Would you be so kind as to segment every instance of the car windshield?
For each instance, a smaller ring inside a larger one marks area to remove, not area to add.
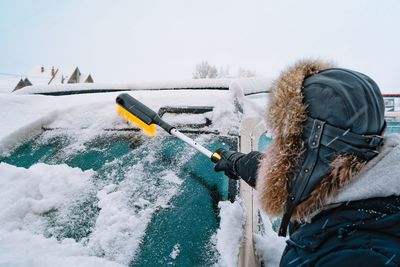
[[[172,264],[176,266],[209,266],[217,263],[218,255],[213,238],[219,226],[217,202],[234,196],[234,185],[230,191],[228,179],[220,173],[214,173],[212,162],[179,140],[167,135],[162,135],[151,139],[133,131],[106,131],[92,138],[82,138],[84,129],[80,130],[53,129],[45,131],[38,136],[22,144],[6,157],[0,158],[1,162],[25,168],[28,176],[38,167],[50,177],[47,184],[51,184],[52,178],[59,186],[61,177],[75,175],[80,180],[61,188],[54,185],[53,193],[43,193],[42,211],[37,213],[32,211],[32,219],[27,219],[23,228],[31,228],[47,237],[53,237],[61,241],[71,238],[90,250],[93,255],[133,266],[166,266]],[[211,150],[221,147],[228,149],[236,149],[238,144],[236,137],[220,136],[210,134],[197,139]],[[51,205],[51,196],[61,203],[47,210],[46,205]],[[41,186],[45,186],[46,181],[40,180]],[[42,222],[40,226],[35,225],[38,221]]]

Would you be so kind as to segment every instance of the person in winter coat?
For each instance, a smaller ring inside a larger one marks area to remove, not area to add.
[[[255,151],[247,154],[232,151],[218,150],[222,158],[215,166],[215,171],[224,171],[226,175],[233,179],[242,179],[259,191],[261,208],[270,216],[283,216],[278,234],[284,237],[289,229],[289,237],[280,262],[280,266],[400,266],[400,137],[395,135],[383,137],[386,124],[384,117],[384,101],[377,84],[367,76],[355,71],[335,67],[327,63],[316,61],[301,61],[283,72],[272,87],[266,122],[273,135],[273,141],[264,154]]]

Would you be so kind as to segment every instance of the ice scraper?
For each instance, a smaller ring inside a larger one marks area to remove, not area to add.
[[[211,159],[215,163],[219,161],[221,157],[218,153],[214,153],[210,151],[192,139],[180,132],[173,126],[162,120],[160,116],[154,111],[133,97],[126,93],[122,93],[116,98],[117,108],[117,113],[130,122],[136,125],[144,131],[147,135],[152,136],[156,136],[156,129],[155,125],[159,126],[170,134],[180,139]]]

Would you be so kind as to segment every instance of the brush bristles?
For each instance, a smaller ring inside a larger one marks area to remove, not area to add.
[[[123,107],[122,106],[117,104],[117,110],[118,114],[126,120],[132,123],[137,126],[144,131],[145,134],[152,137],[156,135],[156,128],[154,124],[147,125],[147,124],[131,113]]]

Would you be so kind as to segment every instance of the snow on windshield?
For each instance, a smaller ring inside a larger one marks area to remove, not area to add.
[[[171,198],[179,194],[182,181],[176,171],[166,168],[158,170],[154,179],[155,173],[147,173],[145,166],[154,164],[157,160],[156,149],[133,155],[129,154],[105,164],[102,170],[86,170],[62,164],[62,160],[87,150],[89,144],[110,129],[124,129],[133,127],[117,116],[115,109],[115,99],[119,92],[109,93],[65,96],[59,97],[35,95],[9,94],[1,94],[0,106],[2,130],[0,134],[0,156],[7,156],[19,145],[29,139],[42,133],[37,141],[44,143],[61,135],[65,136],[65,145],[51,164],[39,163],[27,168],[18,167],[5,163],[0,163],[0,185],[3,191],[3,196],[0,201],[2,209],[0,213],[0,258],[13,265],[41,265],[45,264],[64,266],[109,266],[128,265],[137,254],[147,227],[155,211],[161,208],[167,208]],[[237,92],[219,91],[178,90],[180,91],[137,91],[129,93],[155,110],[167,106],[214,106],[213,112],[188,116],[165,114],[165,118],[173,123],[184,125],[194,121],[210,119],[213,124],[206,126],[209,131],[217,130],[222,134],[238,134],[240,124],[243,114],[237,111],[239,104],[245,114],[263,116],[256,113],[263,108],[265,98],[241,99]],[[241,237],[240,226],[234,229],[225,222],[230,221],[240,222],[242,213],[237,203],[220,205],[222,226],[216,234],[215,248],[222,254],[219,264],[230,266],[225,260],[237,255]],[[96,216],[87,216],[87,221],[82,222],[75,212],[82,209],[88,202],[97,205],[86,209],[87,214],[96,213]],[[108,172],[104,169],[110,164],[123,170],[123,181],[117,180],[121,173]],[[181,247],[177,243],[171,251],[171,261],[180,256]],[[182,165],[196,152],[187,147],[182,153],[185,157]],[[94,178],[103,170],[107,178],[105,183],[100,183]],[[69,236],[68,231],[79,228],[81,232],[80,237]],[[129,158],[136,162],[128,168],[122,168],[123,162]],[[153,148],[158,146],[161,139],[156,137],[148,144]],[[233,242],[231,247],[223,247],[223,242]],[[207,138],[199,138],[199,143],[207,143]],[[61,227],[67,221],[70,228]],[[232,230],[237,233],[231,237]],[[233,214],[232,209],[239,212]],[[53,129],[44,132],[43,129]]]

